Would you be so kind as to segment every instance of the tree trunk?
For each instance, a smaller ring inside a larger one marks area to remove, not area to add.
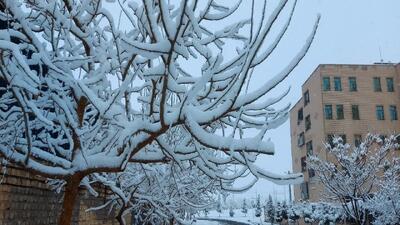
[[[81,174],[75,174],[68,179],[66,185],[64,192],[64,196],[63,200],[62,211],[59,218],[59,222],[58,225],[71,225],[72,216],[73,212],[74,205],[77,197],[78,196],[79,188],[80,183],[83,177]]]
[[[123,217],[124,213],[127,208],[128,207],[124,206],[119,210],[117,217],[116,215],[116,220],[118,221],[120,225],[126,225],[125,221]]]

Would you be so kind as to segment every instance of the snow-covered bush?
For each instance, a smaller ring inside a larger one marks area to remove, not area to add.
[[[378,178],[381,176],[387,155],[392,153],[397,146],[396,136],[392,135],[387,138],[383,139],[378,135],[373,135],[369,134],[361,144],[357,147],[353,147],[348,144],[343,143],[343,140],[339,137],[333,138],[333,145],[327,144],[325,145],[329,160],[316,156],[311,156],[307,162],[308,166],[315,171],[319,180],[325,188],[326,196],[331,201],[336,201],[340,203],[347,217],[355,223],[359,225],[367,223],[368,213],[364,205],[378,185]]]
[[[222,5],[215,1],[178,1],[173,4],[166,0],[120,1],[96,1],[80,0],[44,1],[5,0],[0,2],[0,20],[3,27],[0,31],[0,92],[0,153],[2,158],[46,177],[65,181],[63,208],[60,217],[59,225],[69,225],[79,185],[88,183],[87,178],[96,173],[118,173],[130,168],[129,164],[167,163],[174,162],[181,164],[187,161],[210,177],[221,181],[221,188],[233,191],[249,188],[261,177],[277,183],[299,180],[303,177],[298,174],[285,175],[274,174],[253,165],[259,154],[274,155],[273,143],[264,138],[266,131],[277,127],[287,119],[289,107],[274,110],[273,105],[281,100],[288,92],[267,98],[271,90],[289,75],[308,51],[317,29],[318,19],[303,47],[277,75],[267,74],[265,83],[256,88],[248,89],[251,77],[257,66],[268,59],[288,29],[295,7],[289,7],[289,17],[282,27],[271,35],[271,29],[288,4],[288,0],[280,1],[271,13],[266,12],[266,2],[255,1],[253,8],[261,8],[261,16],[251,10],[248,17],[230,20],[241,5],[242,1],[229,5]],[[238,188],[227,184],[249,172],[254,178],[247,186]],[[183,136],[178,144],[169,141],[164,137],[176,127]],[[249,129],[259,131],[255,136],[247,135]],[[237,170],[226,170],[232,165],[236,165]]]
[[[366,202],[365,207],[373,216],[374,218],[373,224],[400,224],[400,160],[397,158],[390,163],[383,165],[386,170],[382,179],[380,179],[377,190],[373,197]]]
[[[265,222],[269,222],[272,223],[276,220],[274,220],[275,210],[274,204],[271,195],[269,195],[267,203],[264,209],[264,218]]]

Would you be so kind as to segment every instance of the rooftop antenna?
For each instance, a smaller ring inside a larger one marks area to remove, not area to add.
[[[382,55],[382,51],[380,45],[379,47],[380,61],[382,64],[384,61]]]

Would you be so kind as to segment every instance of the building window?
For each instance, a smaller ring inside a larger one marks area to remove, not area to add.
[[[384,120],[384,109],[382,105],[377,105],[376,108],[376,114],[377,120]]]
[[[354,137],[354,145],[357,147],[359,147],[362,141],[362,136],[359,134],[355,134]]]
[[[330,91],[331,87],[330,89],[330,77],[323,77],[323,91]]]
[[[342,144],[348,143],[347,142],[346,135],[344,134],[340,134],[339,136],[342,140]]]
[[[301,172],[305,172],[307,168],[306,157],[304,156],[305,157],[301,157]]]
[[[334,77],[334,87],[335,91],[342,91],[341,78],[339,77]]]
[[[391,120],[396,120],[398,119],[397,114],[397,109],[395,105],[391,105],[389,106],[390,116]]]
[[[387,91],[390,92],[394,92],[394,83],[393,78],[389,77],[387,79],[386,77]]]
[[[301,193],[301,197],[304,201],[305,200],[309,199],[309,193],[308,182],[303,182],[305,183],[301,183],[300,188]]]
[[[352,119],[355,120],[359,120],[360,118],[359,114],[359,110],[358,105],[352,105]]]
[[[312,141],[308,141],[306,144],[306,148],[307,154],[308,156],[313,155],[313,146]]]
[[[373,83],[374,91],[376,92],[380,92],[382,91],[381,86],[381,82],[379,77],[374,77],[373,79]]]
[[[310,115],[307,115],[305,118],[305,129],[306,131],[310,129],[311,127],[311,122]]]
[[[305,141],[304,132],[301,132],[298,137],[298,146],[301,147],[305,144]]]
[[[306,106],[310,101],[309,91],[307,90],[304,94],[304,106]]]
[[[300,108],[298,111],[298,120],[297,121],[299,125],[300,123],[303,119],[303,108]]]
[[[308,170],[309,178],[311,178],[315,176],[315,170],[310,168]]]
[[[324,108],[325,119],[330,120],[333,118],[332,111],[332,105],[325,105]]]
[[[357,84],[356,77],[349,77],[349,91],[352,92],[358,91],[357,90]]]
[[[337,119],[340,120],[344,119],[344,114],[343,105],[336,105],[336,107]]]
[[[333,147],[333,143],[334,135],[332,134],[327,134],[326,138],[326,142],[332,147]]]

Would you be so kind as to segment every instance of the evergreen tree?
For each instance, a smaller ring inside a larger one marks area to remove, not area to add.
[[[275,211],[275,221],[279,223],[282,222],[283,219],[282,214],[282,206],[280,202],[277,202],[276,208]]]
[[[230,205],[229,212],[230,217],[233,217],[234,215],[233,207],[231,206]]]
[[[221,197],[222,196],[218,195],[217,206],[216,205],[216,210],[219,214],[219,217],[222,211]]]
[[[285,200],[284,202],[283,200],[282,207],[282,214],[281,212],[283,220],[288,220],[288,207]]]
[[[257,196],[256,206],[255,215],[256,217],[260,217],[261,215],[261,211],[263,210],[261,210],[260,195]]]
[[[270,194],[265,208],[265,221],[268,222],[272,223],[276,220],[274,220],[275,211],[273,201],[271,196]]]
[[[247,214],[247,210],[248,212],[247,207],[246,199],[243,199],[242,210],[241,212],[244,214],[245,214],[246,217]]]

